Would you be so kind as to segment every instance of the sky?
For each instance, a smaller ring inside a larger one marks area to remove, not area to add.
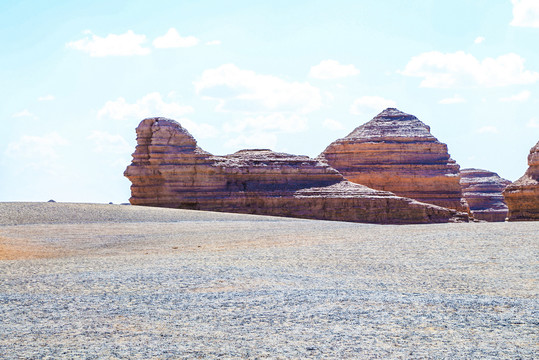
[[[123,175],[136,145],[135,128],[144,117],[163,116],[175,119],[193,134],[203,149],[219,156],[247,148],[263,148],[315,157],[333,141],[345,135],[391,106],[417,117],[431,127],[431,133],[448,146],[449,152],[462,168],[472,167],[490,170],[513,182],[525,173],[529,151],[539,138],[539,0],[402,0],[186,1],[43,1],[0,1],[0,100],[0,201],[127,202],[130,196],[130,183]]]

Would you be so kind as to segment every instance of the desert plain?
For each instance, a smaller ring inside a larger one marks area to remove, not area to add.
[[[71,358],[99,359],[268,358],[277,359],[302,358],[325,359],[389,358],[404,359],[439,358],[489,358],[530,359],[539,357],[539,222],[461,223],[418,225],[380,225],[119,205],[49,203],[0,203],[0,359],[48,359]]]

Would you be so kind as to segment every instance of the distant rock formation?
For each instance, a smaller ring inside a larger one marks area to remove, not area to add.
[[[400,111],[394,108],[388,108],[366,123],[358,127],[347,136],[330,144],[320,156],[350,181],[376,189],[390,191],[399,196],[412,198],[419,201],[462,211],[468,211],[468,206],[463,198],[460,185],[459,166],[450,156],[446,145],[438,141],[430,132],[430,128],[414,116]]]
[[[215,156],[199,148],[195,139],[177,122],[163,118],[149,118],[143,120],[137,128],[137,144],[132,163],[127,168],[124,174],[132,183],[130,203],[134,205],[142,205],[295,217],[306,218],[375,223],[421,223],[459,221],[467,221],[467,215],[452,210],[429,204],[425,204],[384,191],[380,191],[346,181],[340,173],[323,161],[307,157],[274,152],[269,150],[243,150],[227,156]]]
[[[511,181],[501,178],[497,173],[485,170],[469,168],[471,169],[460,169],[461,178],[460,183],[462,187],[463,195],[469,206],[471,212],[475,219],[493,222],[500,222],[505,221],[508,213],[508,208],[504,200],[502,193],[506,186],[512,183]]]
[[[531,148],[528,158],[528,163],[529,167],[523,176],[513,183],[506,187],[503,193],[504,197],[509,209],[508,220],[511,221],[539,220],[539,141],[535,146]]]

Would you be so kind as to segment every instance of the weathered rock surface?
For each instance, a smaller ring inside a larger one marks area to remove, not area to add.
[[[463,198],[460,185],[459,166],[448,154],[447,145],[440,142],[430,133],[430,128],[414,116],[400,111],[394,108],[388,108],[366,123],[358,127],[347,136],[330,144],[320,156],[350,181],[376,189],[390,191],[400,196],[412,198],[416,200],[462,211],[468,211],[468,206]]]
[[[539,141],[530,151],[528,158],[528,163],[529,167],[523,176],[513,183],[507,186],[503,193],[504,197],[509,209],[508,217],[509,221],[539,220]]]
[[[379,223],[422,223],[467,220],[466,216],[453,210],[397,196],[389,192],[376,190],[346,181],[340,173],[323,161],[307,157],[274,152],[269,150],[243,150],[227,156],[215,156],[199,148],[195,139],[175,121],[163,118],[149,118],[142,121],[137,129],[137,144],[132,163],[123,174],[132,182],[130,202],[135,205],[141,205],[284,216],[319,219]]]
[[[497,173],[485,170],[471,168],[469,169],[461,169],[460,173],[461,177],[460,183],[462,187],[463,195],[469,206],[471,212],[475,219],[494,222],[499,221],[505,221],[508,212],[508,208],[504,200],[502,193],[506,186],[512,183],[511,181],[501,178]]]

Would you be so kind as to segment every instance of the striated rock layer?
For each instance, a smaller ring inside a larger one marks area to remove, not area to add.
[[[135,205],[141,205],[245,213],[320,219],[377,223],[422,223],[467,220],[466,215],[453,210],[422,203],[384,191],[380,191],[346,181],[340,173],[323,161],[307,157],[274,152],[269,150],[243,150],[227,156],[215,156],[199,148],[195,139],[175,121],[163,118],[149,118],[143,120],[137,128],[137,144],[132,163],[127,168],[124,174],[132,182],[130,202]]]
[[[447,145],[440,142],[430,133],[430,128],[414,116],[400,111],[394,108],[388,108],[366,123],[358,127],[347,136],[330,144],[320,156],[341,173],[350,181],[376,189],[390,191],[400,196],[412,198],[416,200],[462,211],[468,211],[468,206],[462,196],[460,184],[459,167],[448,153]]]
[[[504,197],[509,209],[508,221],[539,220],[539,141],[530,151],[528,158],[528,163],[529,167],[523,176],[513,183],[506,187],[503,193]]]
[[[508,208],[504,200],[502,193],[506,186],[510,184],[510,181],[502,178],[496,173],[490,171],[478,169],[461,169],[460,173],[461,177],[460,183],[462,187],[463,195],[468,204],[473,217],[479,220],[492,221],[490,222],[505,221],[508,212]]]

